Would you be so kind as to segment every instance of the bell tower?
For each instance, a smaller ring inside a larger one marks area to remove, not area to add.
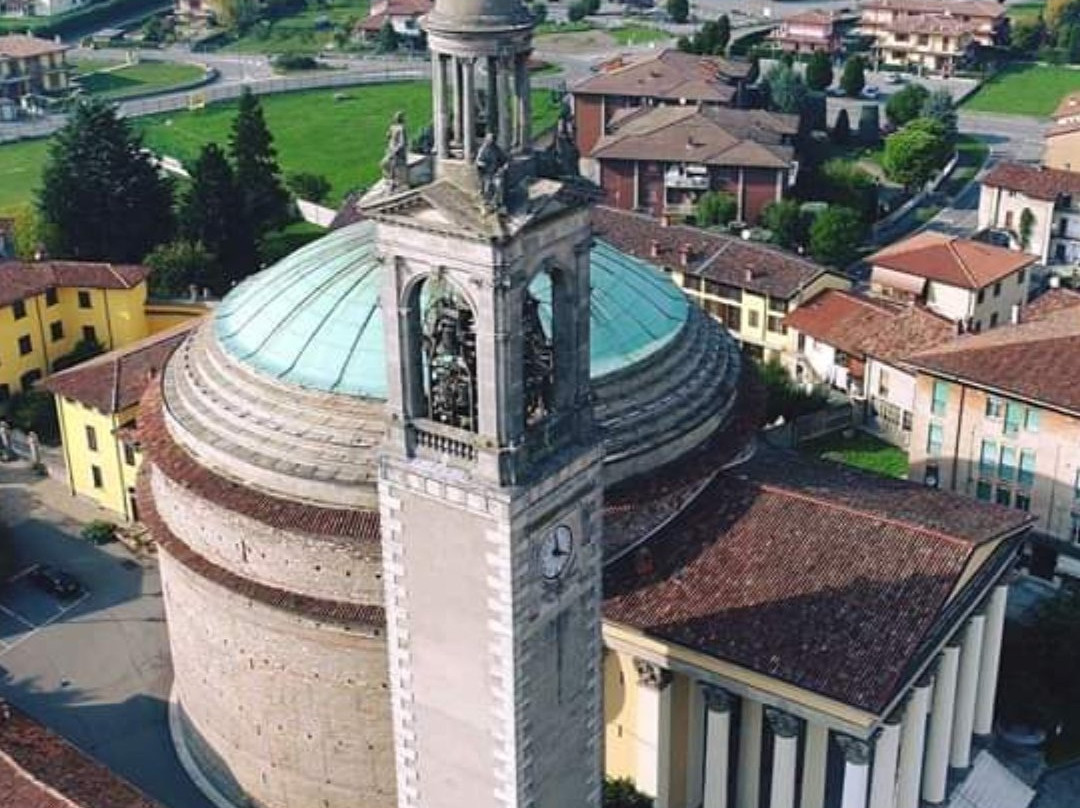
[[[381,302],[388,368],[387,428],[378,480],[399,808],[599,808],[602,788],[601,642],[600,638],[602,455],[590,404],[590,230],[587,198],[576,181],[538,178],[529,141],[530,114],[527,64],[533,24],[519,0],[438,0],[427,22],[433,64],[434,180],[419,187],[403,187],[403,131],[391,127],[383,184],[365,198],[361,211],[376,222],[376,247],[385,277]]]

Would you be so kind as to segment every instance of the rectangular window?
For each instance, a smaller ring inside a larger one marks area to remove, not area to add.
[[[931,411],[934,416],[944,416],[946,411],[949,387],[948,383],[940,380],[935,380],[933,384],[932,397],[932,404]]]
[[[32,352],[32,341],[30,335],[25,335],[18,338],[18,347],[20,355],[26,355]]]
[[[1002,289],[1002,285],[1000,281],[994,284],[993,297],[999,297]]]
[[[126,465],[133,467],[136,465],[136,457],[134,448],[130,445],[125,443],[123,446],[123,454]]]
[[[878,383],[878,394],[882,397],[887,398],[889,394],[889,376],[887,370],[881,370],[879,374]]]
[[[992,328],[996,327],[998,323],[998,312],[992,312],[990,318],[989,323],[989,327]]]
[[[787,307],[787,303],[785,299],[773,298],[770,297],[768,301],[768,308],[770,312],[786,313]]]
[[[940,424],[930,424],[928,430],[927,449],[928,455],[937,456],[942,453],[944,443],[943,428]]]
[[[94,465],[91,466],[92,482],[94,488],[99,489],[103,488],[103,479],[100,467]]]
[[[1038,409],[1028,408],[1025,411],[1024,429],[1029,432],[1039,432],[1039,413]]]
[[[1023,285],[1026,277],[1025,270],[1021,269],[1017,275],[1017,281],[1018,285]]]
[[[760,323],[759,314],[757,311],[752,310],[748,312],[748,328],[758,328]]]
[[[985,413],[986,417],[996,419],[1001,418],[1004,410],[1004,402],[999,398],[995,396],[987,396],[986,402]]]
[[[12,304],[13,315],[15,320],[19,320],[26,317],[26,309],[25,302],[19,299]]]
[[[1006,487],[997,487],[995,495],[995,502],[1000,505],[1009,506],[1011,502],[1011,490]]]
[[[1030,450],[1022,450],[1020,453],[1018,482],[1022,485],[1029,486],[1033,484],[1035,478],[1036,460],[1036,455],[1034,451]]]
[[[1014,506],[1018,509],[1025,512],[1029,512],[1030,510],[1031,499],[1029,494],[1017,491],[1014,502]]]
[[[992,487],[990,483],[985,481],[978,481],[976,488],[976,496],[978,500],[989,502],[992,496]]]
[[[1006,408],[1004,426],[1004,434],[1009,435],[1018,435],[1023,417],[1022,406],[1013,402],[1008,402]]]
[[[1001,479],[1013,481],[1016,471],[1016,451],[1013,447],[1003,446],[1001,450],[1000,460],[998,468],[998,475]]]
[[[51,307],[58,303],[58,294],[56,288],[50,288],[46,290],[45,294],[46,306]]]
[[[50,334],[52,341],[56,342],[63,338],[64,334],[62,321],[57,321],[50,324]]]
[[[98,445],[95,427],[87,425],[85,428],[87,443],[89,449],[96,452],[98,449]]]
[[[908,411],[904,411],[902,417],[902,429],[905,431],[910,432],[912,428],[913,422],[913,418],[912,413]]]
[[[90,292],[81,290],[77,292],[78,300],[78,307],[81,309],[88,309],[92,308],[92,302]]]
[[[982,304],[985,299],[985,289],[979,289],[977,293],[977,303]]]
[[[939,466],[935,463],[928,463],[925,470],[924,477],[924,484],[929,487],[935,488],[939,487],[940,478],[939,473]]]
[[[983,440],[981,445],[980,462],[980,475],[986,477],[992,477],[997,459],[997,446],[996,442],[992,441]]]
[[[82,337],[85,342],[97,342],[96,330],[94,326],[84,326],[82,329]]]
[[[767,320],[767,330],[772,333],[783,334],[787,334],[787,328],[783,324],[782,317],[769,316]]]

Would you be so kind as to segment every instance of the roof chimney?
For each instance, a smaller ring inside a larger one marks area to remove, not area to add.
[[[690,264],[690,246],[684,243],[679,245],[678,250],[678,255],[681,266],[686,267]]]
[[[661,214],[660,221],[662,226],[667,227],[671,225],[672,221],[671,215],[667,213]]]
[[[753,269],[748,267],[749,268],[744,269],[744,279],[747,283],[753,281],[754,277],[754,273]]]
[[[650,246],[649,253],[652,258],[658,258],[660,254],[660,242],[653,238],[650,242]]]

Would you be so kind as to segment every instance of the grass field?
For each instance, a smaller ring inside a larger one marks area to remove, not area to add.
[[[403,110],[412,134],[430,121],[430,84],[418,82],[265,96],[261,100],[284,174],[303,171],[326,175],[333,187],[327,204],[336,206],[351,189],[371,184],[378,178],[386,128],[394,111]],[[146,145],[159,154],[168,154],[190,165],[203,145],[210,142],[227,143],[236,103],[215,104],[203,109],[135,119],[134,124],[144,135]],[[47,140],[0,146],[0,211],[32,200],[45,158]],[[539,132],[553,125],[559,112],[547,90],[536,90],[533,97],[534,129]],[[345,100],[334,100],[343,94]]]
[[[609,30],[609,32],[620,46],[666,41],[675,39],[672,34],[664,30],[648,26],[632,24]]]
[[[151,92],[164,91],[170,88],[195,82],[204,76],[204,71],[197,66],[185,64],[166,62],[148,61],[102,72],[99,67],[94,70],[84,70],[88,63],[81,63],[76,74],[80,84],[86,93],[105,98],[118,99]]]
[[[1061,98],[1069,92],[1080,90],[1080,71],[1058,66],[1042,66],[1025,64],[1008,66],[990,79],[974,94],[963,103],[962,108],[968,111],[1023,115],[1042,117],[1048,116],[1056,107]]]
[[[907,454],[902,450],[863,432],[857,430],[852,438],[846,438],[839,433],[801,445],[800,450],[820,458],[838,462],[867,471],[887,476],[905,478],[908,470]]]
[[[1043,12],[1045,8],[1045,3],[1041,2],[1023,2],[1006,6],[1006,13],[1010,20],[1014,22],[1030,22],[1036,20]]]
[[[350,28],[354,22],[363,18],[368,14],[369,0],[333,0],[332,2],[312,3],[304,11],[273,21],[265,21],[255,24],[248,33],[225,46],[222,50],[245,53],[294,54],[314,54],[326,49],[336,48],[335,31]]]

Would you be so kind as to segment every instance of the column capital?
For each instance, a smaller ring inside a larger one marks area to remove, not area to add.
[[[844,754],[845,762],[850,764],[863,766],[869,764],[871,755],[871,748],[869,744],[859,739],[850,736],[840,735],[837,738],[837,742]]]
[[[794,716],[775,708],[767,707],[765,710],[766,717],[775,735],[784,738],[789,738],[797,736],[799,729],[799,720]]]
[[[717,712],[728,712],[732,708],[734,700],[734,696],[726,690],[718,686],[707,684],[703,684],[701,687],[707,707],[710,711]]]
[[[672,672],[657,664],[647,660],[635,658],[634,665],[637,675],[638,685],[656,690],[662,690],[672,682]]]

